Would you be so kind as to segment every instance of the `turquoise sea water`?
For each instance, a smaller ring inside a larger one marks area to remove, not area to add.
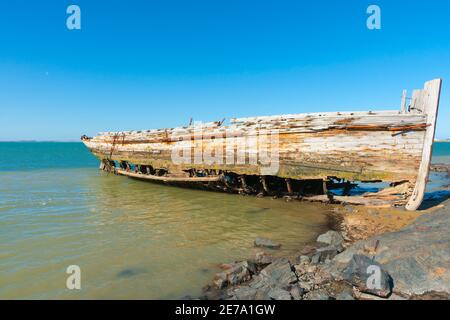
[[[432,162],[435,163],[450,163],[450,142],[435,142],[433,146],[433,155]]]
[[[97,161],[81,143],[21,143],[0,143],[0,298],[28,299],[83,298],[175,299],[188,295],[196,297],[201,294],[201,287],[211,281],[214,273],[218,271],[218,264],[254,255],[253,240],[259,235],[282,242],[282,253],[293,251],[314,238],[327,227],[329,208],[321,205],[199,191],[157,185],[100,172]],[[66,268],[70,265],[80,265],[82,276],[82,290],[67,290],[66,285]],[[434,154],[441,163],[450,159],[450,144],[436,143]]]

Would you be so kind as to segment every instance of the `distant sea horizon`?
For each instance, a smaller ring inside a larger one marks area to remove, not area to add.
[[[23,142],[21,143],[30,142],[53,142],[57,143],[70,142],[80,142],[80,139],[65,139],[57,140],[59,139],[51,140],[35,140],[29,139],[31,140],[26,139],[22,140],[1,140],[0,138],[0,142]],[[450,142],[450,138],[445,138],[443,139],[435,139],[434,142]]]

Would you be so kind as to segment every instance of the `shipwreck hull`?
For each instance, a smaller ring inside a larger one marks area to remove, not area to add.
[[[178,128],[156,130],[102,133],[93,138],[83,137],[83,142],[102,163],[103,169],[136,178],[179,185],[183,183],[203,184],[214,189],[235,192],[270,194],[275,192],[305,196],[308,186],[322,185],[310,199],[344,201],[343,196],[334,196],[329,190],[339,186],[345,186],[357,181],[371,182],[384,181],[392,184],[392,188],[377,194],[367,194],[360,199],[348,200],[364,203],[388,203],[394,205],[406,205],[407,209],[414,210],[421,204],[427,179],[442,81],[438,79],[426,83],[423,90],[414,90],[410,105],[406,106],[406,94],[400,111],[316,113],[232,119],[227,127],[220,122],[203,125],[196,124]]]

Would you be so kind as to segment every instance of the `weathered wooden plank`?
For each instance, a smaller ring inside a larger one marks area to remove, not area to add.
[[[221,180],[220,176],[193,177],[180,177],[160,176],[131,172],[125,170],[119,169],[115,169],[118,174],[139,179],[145,180],[149,180],[167,182],[216,182]]]
[[[402,94],[401,105],[401,113],[405,114],[407,112],[406,107],[407,91],[408,90],[403,90]]]
[[[425,89],[421,91],[419,96],[416,96],[417,101],[414,101],[414,105],[418,110],[422,110],[427,116],[427,123],[429,126],[425,134],[424,143],[420,167],[413,192],[406,206],[406,210],[416,210],[420,205],[423,199],[428,178],[430,163],[431,163],[432,149],[435,133],[435,129],[439,105],[440,94],[442,82],[441,78],[427,82],[425,85]]]

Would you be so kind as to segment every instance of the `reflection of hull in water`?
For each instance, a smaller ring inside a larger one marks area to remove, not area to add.
[[[243,193],[292,195],[319,201],[335,201],[381,205],[406,205],[406,209],[415,210],[422,201],[429,169],[441,84],[441,79],[426,82],[424,90],[414,90],[410,107],[406,106],[406,94],[400,111],[316,113],[233,119],[228,127],[219,122],[202,126],[192,125],[181,128],[125,132],[103,133],[93,138],[83,136],[82,140],[94,155],[101,160],[103,169],[135,178],[171,184],[191,184],[209,189]],[[346,197],[356,181],[374,182],[379,181],[391,183],[391,187],[376,193],[368,193],[358,197]],[[343,196],[333,196],[333,189],[342,189]],[[205,161],[205,155],[209,155],[212,161]],[[181,153],[182,159],[173,160]],[[277,169],[273,171],[275,159]]]

